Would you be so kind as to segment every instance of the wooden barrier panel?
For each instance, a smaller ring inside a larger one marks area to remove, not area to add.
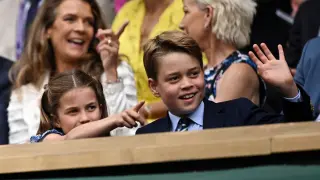
[[[168,162],[195,160],[201,160],[223,158],[245,157],[274,154],[275,153],[305,151],[320,150],[320,123],[311,122],[307,123],[295,123],[229,128],[216,129],[188,132],[151,134],[128,137],[113,137],[99,138],[54,142],[46,142],[35,144],[14,145],[0,146],[0,173],[36,172],[41,171],[96,167],[103,167],[123,165]]]

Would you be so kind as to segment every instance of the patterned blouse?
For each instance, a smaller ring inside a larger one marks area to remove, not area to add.
[[[214,101],[215,97],[216,97],[217,85],[218,82],[222,77],[225,71],[234,63],[246,63],[252,67],[255,71],[257,71],[257,67],[255,63],[246,55],[239,52],[240,51],[235,51],[229,56],[220,64],[215,67],[205,69],[205,84],[206,82],[205,88],[206,94],[206,98],[211,101]],[[263,106],[266,100],[266,86],[263,80],[259,77],[260,91],[260,106]]]
[[[57,134],[62,136],[65,134],[61,131],[63,130],[58,129],[60,130],[56,129],[50,129],[52,130],[48,130],[42,134],[37,135],[33,136],[31,136],[30,141],[31,143],[35,143],[42,142],[45,137],[50,134]]]

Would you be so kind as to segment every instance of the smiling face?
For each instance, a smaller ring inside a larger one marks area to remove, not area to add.
[[[157,80],[149,79],[149,85],[154,94],[161,97],[161,98],[168,108],[170,112],[178,116],[182,116],[193,112],[200,104],[204,97],[204,76],[203,71],[198,61],[193,57],[185,53],[173,52],[163,56],[157,60],[158,66]]]
[[[69,91],[62,95],[60,99],[58,108],[57,113],[58,120],[56,121],[62,129],[66,135],[69,131],[78,126],[92,121],[100,120],[102,112],[95,93],[90,87],[86,87],[84,88],[76,88]]]
[[[85,55],[88,51],[89,46],[93,38],[94,34],[94,17],[91,8],[89,4],[81,0],[64,0],[58,7],[56,10],[56,17],[54,22],[52,26],[47,29],[47,35],[50,40],[54,49],[55,56],[57,60],[77,61]]]

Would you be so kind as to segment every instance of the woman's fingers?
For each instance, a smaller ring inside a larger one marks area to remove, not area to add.
[[[279,44],[278,46],[279,56],[279,60],[285,61],[285,57],[282,45]]]
[[[259,46],[255,44],[254,43],[253,48],[261,62],[265,64],[266,63],[268,62],[268,59],[261,50]]]
[[[101,41],[105,39],[111,39],[113,41],[118,41],[118,37],[116,36],[112,30],[113,29],[99,29],[96,34],[96,38],[98,38],[100,42]]]
[[[111,30],[113,29],[98,29],[97,33],[96,34],[96,38],[98,38],[101,42],[104,38],[105,40],[105,37],[110,36],[108,37],[113,37],[114,35],[113,31]]]
[[[265,43],[261,43],[261,47],[264,53],[267,57],[269,60],[275,60],[276,59],[268,48],[266,44]]]
[[[123,23],[120,28],[116,34],[116,37],[119,38],[124,31],[127,26],[129,23],[129,21],[127,21]]]
[[[100,53],[104,51],[107,51],[112,54],[116,54],[118,52],[118,48],[109,46],[110,45],[102,45],[98,47],[97,48],[97,52]]]
[[[106,50],[112,53],[117,54],[119,49],[119,46],[118,41],[113,41],[109,39],[105,39],[103,40],[97,45],[96,50],[99,54],[100,53],[104,50]]]
[[[263,64],[256,56],[252,51],[249,51],[249,56],[254,62],[258,67],[262,66]]]
[[[109,39],[105,39],[100,42],[99,43],[97,46],[97,48],[98,48],[105,45],[117,48],[119,48],[119,42],[117,41],[113,41]]]
[[[108,38],[114,41],[117,41],[121,35],[122,34],[129,23],[129,21],[127,21],[123,23],[118,31],[119,32],[114,33],[112,29],[98,29],[97,33],[96,34],[96,39],[97,37],[100,41],[105,40],[103,39],[110,37]]]

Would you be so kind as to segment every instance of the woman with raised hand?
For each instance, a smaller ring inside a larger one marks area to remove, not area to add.
[[[20,60],[15,64],[11,70],[11,78],[14,84],[14,88],[10,100],[8,111],[9,135],[9,143],[25,143],[31,136],[36,134],[40,121],[40,110],[39,106],[40,98],[44,90],[43,86],[49,82],[51,77],[58,73],[73,69],[80,69],[93,76],[101,80],[101,81],[108,106],[109,114],[115,114],[132,107],[137,104],[136,91],[133,72],[130,66],[124,61],[119,60],[118,50],[119,46],[119,38],[128,23],[124,23],[119,29],[119,32],[115,33],[110,29],[105,29],[100,10],[95,0],[45,0],[41,6],[30,31],[25,48]],[[130,130],[121,133],[124,134],[135,134]]]
[[[184,17],[180,24],[180,28],[190,35],[198,44],[208,59],[208,63],[205,69],[206,97],[211,101],[220,102],[244,97],[250,100],[256,105],[263,106],[266,98],[266,89],[264,83],[257,74],[257,69],[255,64],[247,55],[240,52],[239,50],[249,44],[250,36],[251,26],[256,9],[256,3],[252,0],[183,0]]]

